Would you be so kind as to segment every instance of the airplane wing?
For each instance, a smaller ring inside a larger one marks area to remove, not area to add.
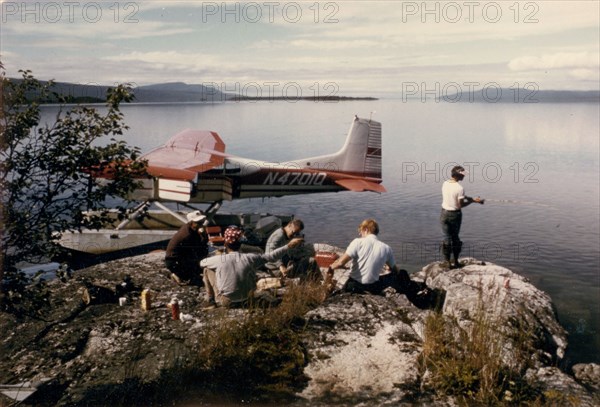
[[[225,144],[216,132],[193,130],[187,129],[175,135],[163,145],[141,156],[140,160],[147,160],[147,173],[152,176],[192,181],[199,172],[203,172],[223,164],[225,156]]]
[[[378,192],[382,193],[387,191],[383,185],[372,182],[362,179],[341,179],[335,181],[335,183],[351,191],[358,192],[369,191]]]

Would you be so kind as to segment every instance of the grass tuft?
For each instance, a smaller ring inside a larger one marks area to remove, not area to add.
[[[279,305],[267,308],[251,307],[249,311],[243,315],[230,316],[228,312],[216,312],[211,324],[200,338],[201,348],[198,357],[198,367],[202,376],[209,380],[212,386],[253,397],[269,396],[292,397],[293,393],[303,387],[307,380],[302,370],[307,363],[307,352],[298,335],[298,330],[304,327],[304,314],[320,304],[325,298],[324,287],[319,283],[308,282],[304,284],[289,287]]]
[[[507,333],[505,328],[508,321],[502,321],[488,311],[489,306],[501,307],[498,291],[491,293],[492,303],[487,295],[484,303],[483,287],[479,287],[480,292],[476,310],[467,324],[460,324],[456,318],[445,316],[439,313],[431,313],[425,320],[425,338],[421,360],[421,370],[427,378],[427,386],[439,395],[453,395],[464,405],[513,405],[526,404],[535,405],[546,398],[543,393],[524,379],[524,374],[531,363],[531,349],[528,339],[530,337],[523,326],[514,327]],[[511,356],[506,357],[507,350]]]

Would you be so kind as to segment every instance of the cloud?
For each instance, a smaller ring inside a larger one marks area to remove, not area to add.
[[[465,20],[470,2],[395,2],[375,1],[298,3],[302,8],[302,18],[296,23],[290,23],[292,15],[283,14],[285,3],[279,3],[271,23],[264,12],[262,20],[254,23],[244,14],[242,3],[238,5],[240,17],[207,13],[216,7],[225,12],[224,2],[151,1],[139,3],[134,16],[138,23],[124,23],[130,3],[118,3],[121,14],[115,22],[115,3],[101,3],[104,17],[94,24],[77,15],[73,22],[63,21],[55,24],[23,22],[20,15],[12,16],[2,27],[3,62],[10,67],[27,67],[47,77],[84,82],[91,80],[107,83],[134,81],[142,84],[178,80],[190,83],[209,81],[235,83],[279,81],[339,82],[341,90],[385,90],[406,82],[497,82],[507,87],[514,83],[536,82],[547,87],[590,87],[590,81],[598,81],[598,2],[486,2],[502,8],[502,18],[496,23],[489,22],[491,15],[484,13],[484,2],[475,7],[472,22]],[[461,7],[463,19],[454,23],[451,12]],[[405,6],[417,7],[420,13],[402,14]],[[439,16],[428,11],[439,8]],[[533,16],[537,23],[525,23]]]
[[[599,81],[600,79],[600,74],[598,70],[598,69],[593,70],[591,69],[576,69],[569,71],[569,76],[575,79],[587,81]]]
[[[19,16],[3,16],[2,37],[15,36],[50,39],[59,44],[66,41],[80,40],[85,41],[103,41],[131,39],[143,39],[157,37],[183,35],[195,32],[195,28],[179,22],[172,22],[156,21],[145,18],[141,18],[128,22],[122,19],[115,22],[112,16],[105,15],[97,21],[76,18],[71,21],[67,19],[56,22],[38,16],[38,21],[24,22],[15,17]],[[30,45],[35,45],[36,40]]]
[[[337,50],[346,49],[356,49],[381,48],[386,48],[387,44],[372,40],[362,39],[326,41],[326,40],[317,41],[315,40],[305,40],[302,39],[298,40],[291,40],[288,45],[296,48],[307,49]]]
[[[600,54],[591,52],[581,52],[573,53],[559,52],[561,53],[547,54],[540,56],[526,56],[515,58],[508,63],[508,67],[513,71],[543,70],[554,69],[566,69],[570,68],[585,69],[598,69],[600,66]]]

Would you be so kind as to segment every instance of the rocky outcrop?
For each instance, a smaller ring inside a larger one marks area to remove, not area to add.
[[[577,364],[572,367],[573,373],[575,378],[581,383],[597,394],[600,394],[600,365],[593,363],[588,364]]]
[[[304,372],[311,379],[301,395],[313,404],[347,403],[352,404],[363,402],[373,405],[396,405],[401,401],[423,399],[423,395],[419,394],[420,378],[418,359],[422,349],[422,331],[425,313],[412,305],[404,295],[388,292],[386,296],[342,294],[332,297],[320,307],[308,313],[305,339],[311,358]]]
[[[324,304],[307,315],[308,327],[305,335],[311,357],[305,372],[311,380],[301,395],[316,405],[342,401],[354,404],[375,405],[397,405],[401,403],[419,403],[454,404],[451,397],[440,398],[428,390],[428,370],[420,360],[425,340],[424,329],[425,320],[431,311],[418,308],[404,296],[387,290],[384,296],[359,296],[344,294],[332,297]],[[486,264],[475,259],[462,259],[464,267],[450,271],[439,263],[432,263],[413,275],[413,279],[426,282],[428,287],[445,291],[445,299],[441,312],[465,332],[480,318],[485,318],[499,335],[503,335],[502,358],[506,364],[514,364],[517,358],[527,358],[530,366],[526,371],[527,379],[541,395],[556,392],[561,396],[560,401],[571,400],[575,404],[593,406],[598,400],[572,377],[553,367],[560,363],[567,346],[567,334],[558,322],[550,298],[531,284],[523,277],[495,264]],[[516,335],[521,346],[517,349],[514,341]],[[515,353],[530,349],[526,355]],[[587,369],[589,376],[593,376],[593,369]]]
[[[500,329],[507,335],[517,330],[526,335],[536,353],[532,355],[540,366],[559,363],[563,359],[567,345],[567,333],[558,322],[552,302],[548,295],[535,287],[525,278],[505,268],[495,264],[482,262],[471,258],[463,259],[464,267],[449,272],[437,263],[429,264],[416,276],[425,280],[428,286],[446,290],[446,297],[443,309],[444,315],[455,317],[461,326],[465,327],[472,323],[473,317],[479,310],[483,310],[491,319],[498,321]],[[507,353],[506,358],[511,359],[511,355]]]
[[[11,334],[0,339],[0,383],[48,380],[26,402],[35,405],[74,405],[85,403],[92,405],[103,405],[102,398],[131,381],[149,383],[159,378],[163,369],[171,367],[190,357],[198,348],[197,338],[209,316],[201,311],[202,297],[198,287],[176,285],[162,274],[164,252],[157,252],[98,265],[75,273],[75,277],[65,283],[56,280],[48,283],[52,294],[43,320],[15,320],[7,315],[2,315],[2,327]],[[120,307],[117,298],[98,298],[86,306],[82,301],[85,286],[101,287],[114,293],[128,274],[135,289],[123,295],[127,302]],[[141,309],[140,291],[144,288],[151,288],[153,295],[153,304],[149,312]],[[175,295],[181,302],[182,320],[172,320],[170,311],[166,306]]]
[[[150,394],[143,395],[161,401],[160,388],[150,385],[162,380],[164,372],[192,361],[202,345],[198,339],[210,324],[215,311],[203,310],[203,288],[176,285],[162,274],[164,252],[157,252],[98,265],[78,272],[68,282],[50,281],[51,300],[42,319],[16,320],[8,315],[0,315],[5,334],[0,340],[0,384],[36,383],[36,391],[23,405],[103,405],[110,394],[127,389],[128,384],[147,383]],[[416,305],[404,295],[387,288],[383,296],[338,294],[329,297],[323,304],[307,313],[303,322],[296,324],[307,356],[303,374],[309,379],[300,391],[295,390],[301,405],[396,405],[404,403],[453,405],[453,398],[436,394],[428,385],[429,373],[422,361],[426,320],[434,311]],[[462,269],[448,270],[433,262],[411,277],[445,293],[441,314],[466,331],[478,316],[483,315],[498,323],[498,332],[510,339],[514,332],[533,349],[527,379],[541,391],[560,394],[583,405],[593,405],[597,400],[599,369],[597,365],[582,365],[574,368],[575,378],[557,369],[567,345],[566,332],[557,322],[550,298],[520,276],[503,267],[467,258]],[[117,295],[104,297],[91,291],[89,305],[82,302],[84,287],[102,287],[113,294],[125,280],[127,275],[131,276],[131,287]],[[181,303],[181,320],[173,320],[167,305],[176,296]],[[140,294],[145,287],[152,290],[152,307],[147,311],[142,310]],[[516,357],[514,347],[508,339],[501,355],[507,362]],[[119,399],[126,405],[140,404],[139,394],[130,394],[131,399]],[[244,318],[246,310],[227,311],[230,318]],[[170,394],[165,390],[163,402],[169,403]],[[126,298],[124,305],[119,305],[117,296]],[[345,277],[343,272],[335,275],[340,282]]]

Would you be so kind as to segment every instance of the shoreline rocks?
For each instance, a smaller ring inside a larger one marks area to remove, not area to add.
[[[133,383],[145,383],[156,392],[156,384],[165,370],[190,363],[202,345],[197,339],[210,324],[211,313],[203,310],[203,288],[176,285],[162,274],[164,252],[153,253],[104,263],[79,271],[65,283],[56,280],[48,283],[51,299],[43,319],[17,320],[8,314],[0,314],[0,321],[6,333],[0,340],[0,384],[14,384],[26,381],[40,383],[35,393],[24,401],[21,405],[102,405],[103,398],[120,390],[124,391]],[[308,312],[299,334],[305,346],[309,361],[303,371],[309,380],[304,388],[296,393],[298,398],[294,405],[395,405],[402,403],[453,405],[452,397],[440,397],[427,388],[428,373],[419,362],[423,349],[426,317],[432,312],[415,306],[404,295],[387,288],[384,296],[339,294],[331,296],[320,306]],[[517,274],[500,266],[464,258],[465,267],[455,270],[443,269],[438,262],[430,264],[411,276],[447,293],[442,313],[456,321],[461,328],[469,328],[484,298],[486,315],[504,322],[501,332],[523,329],[524,337],[535,349],[528,378],[544,389],[559,392],[580,401],[583,406],[597,404],[600,385],[600,366],[591,364],[574,365],[575,377],[557,369],[567,346],[567,335],[556,319],[550,298]],[[82,300],[83,288],[90,285],[113,289],[124,281],[129,275],[132,289],[119,295],[127,298],[124,305],[109,301],[85,305]],[[182,320],[173,320],[167,305],[174,296],[181,301]],[[145,288],[152,289],[152,308],[142,311],[140,293]],[[513,349],[509,345],[503,351],[503,358],[510,361]],[[231,318],[242,317],[246,310],[230,310]],[[0,398],[0,405],[10,405],[6,398]],[[128,404],[143,403],[133,397]],[[209,398],[214,402],[219,397],[212,393]]]
[[[529,336],[528,340],[539,352],[535,355],[537,364],[560,364],[564,357],[567,346],[567,333],[558,322],[550,296],[535,287],[524,277],[496,264],[481,262],[471,258],[462,259],[463,268],[447,271],[437,263],[432,263],[414,276],[424,280],[430,287],[443,289],[447,292],[442,314],[457,318],[459,325],[468,326],[482,305],[490,318],[502,324],[500,328],[507,334],[516,329]]]

